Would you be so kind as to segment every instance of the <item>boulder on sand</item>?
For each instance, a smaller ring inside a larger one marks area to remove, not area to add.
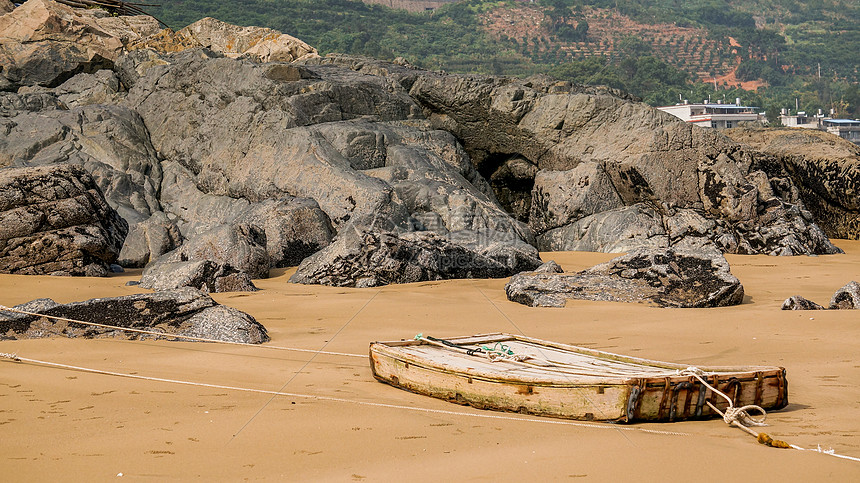
[[[743,301],[744,290],[738,279],[731,274],[729,264],[716,249],[689,251],[674,249],[642,249],[574,274],[538,272],[527,272],[513,276],[505,288],[509,300],[530,306],[563,307],[567,299],[649,303],[661,307],[695,308],[737,305]]]
[[[248,274],[238,271],[229,265],[219,264],[210,260],[200,261],[168,262],[158,262],[150,264],[143,271],[139,285],[144,288],[160,291],[177,289],[183,287],[191,287],[210,293],[249,291],[257,291]]]
[[[40,299],[13,307],[20,310],[69,319],[120,327],[161,332],[168,338],[170,334],[190,336],[223,341],[259,344],[269,340],[266,329],[250,315],[233,308],[217,304],[212,298],[196,289],[186,287],[178,290],[139,294],[108,298],[100,298],[66,304],[58,304],[49,299]],[[37,338],[61,335],[68,337],[122,337],[130,339],[152,338],[156,336],[135,333],[30,315],[0,311],[0,338]]]
[[[503,245],[507,250],[492,254],[484,254],[454,243],[432,232],[401,233],[364,231],[354,228],[343,230],[329,247],[306,259],[290,279],[293,283],[322,284],[335,286],[372,287],[395,283],[402,283],[461,278],[496,278],[505,277],[522,270],[537,268],[541,263],[536,250],[523,242],[523,253],[508,253],[516,248],[511,245]]]
[[[832,297],[828,309],[860,309],[860,284],[855,281],[851,281],[836,292]]]
[[[782,310],[822,310],[826,308],[801,296],[797,296],[792,296],[784,301],[781,307]]]
[[[219,225],[188,240],[179,247],[159,258],[155,263],[211,260],[218,265],[228,266],[253,278],[268,278],[270,261],[266,246],[266,236],[262,229],[255,225],[247,224]]]

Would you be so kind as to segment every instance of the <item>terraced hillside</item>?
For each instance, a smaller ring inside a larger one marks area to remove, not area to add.
[[[670,23],[659,23],[649,24],[637,22],[613,9],[583,7],[579,16],[566,21],[574,27],[584,20],[589,26],[586,39],[574,42],[567,42],[554,35],[548,27],[548,16],[544,7],[539,4],[521,3],[514,6],[504,5],[482,16],[483,24],[493,36],[500,39],[510,39],[520,45],[522,51],[551,56],[558,62],[593,57],[611,57],[627,53],[631,48],[638,48],[654,55],[665,62],[704,80],[709,80],[733,71],[738,62],[737,53],[738,44],[733,45],[730,39],[715,39],[703,28],[683,27]],[[631,39],[635,39],[636,47],[631,46]]]
[[[237,25],[269,27],[302,39],[324,53],[339,52],[392,60],[399,56],[422,68],[454,72],[522,76],[545,73],[576,83],[603,84],[625,90],[653,105],[675,102],[680,97],[695,99],[739,97],[777,116],[781,108],[793,107],[812,112],[834,109],[841,117],[860,117],[860,63],[856,62],[860,45],[860,2],[845,0],[629,0],[368,0],[247,0],[226,3],[210,0],[185,0],[146,8],[176,30],[209,15]]]
[[[412,12],[419,12],[431,10],[438,8],[447,3],[457,2],[459,0],[362,0],[363,3],[380,5],[395,9],[400,9]]]

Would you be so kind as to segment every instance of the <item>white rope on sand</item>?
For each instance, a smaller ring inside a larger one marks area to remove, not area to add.
[[[581,427],[635,431],[656,434],[682,436],[689,436],[688,433],[672,432],[620,426],[611,424],[603,425],[544,419],[523,418],[508,416],[459,412],[352,400],[327,396],[311,395],[185,381],[151,377],[93,369],[19,357],[14,354],[0,353],[0,357],[18,362],[24,362],[105,375],[186,385],[264,394],[338,402],[361,405],[460,416],[555,424]],[[696,367],[689,367],[678,374],[694,377],[711,390],[728,401],[729,405],[725,414],[708,401],[705,402],[722,417],[726,423],[740,428],[756,437],[760,443],[774,447],[816,452],[843,459],[860,462],[860,458],[836,454],[833,449],[823,450],[820,445],[815,449],[805,448],[774,439],[765,433],[757,433],[746,426],[767,426],[764,422],[767,413],[760,406],[750,405],[735,409],[731,399],[704,380],[701,376],[705,373]],[[72,323],[169,338],[279,350],[364,358],[368,356],[356,354],[275,346],[228,341],[122,327],[83,321],[25,311],[0,305],[0,311],[4,311],[52,319]],[[757,420],[747,413],[750,408],[760,411],[764,417]],[[421,338],[429,343],[434,342]]]
[[[818,445],[817,449],[808,449],[771,438],[767,433],[758,433],[748,427],[753,426],[766,426],[766,411],[758,405],[746,405],[736,409],[731,398],[706,381],[703,377],[707,374],[699,368],[691,366],[683,370],[676,371],[678,376],[692,376],[711,391],[727,401],[728,405],[724,413],[709,401],[705,401],[708,406],[723,418],[724,422],[737,427],[756,437],[759,443],[776,448],[787,448],[806,451],[812,451],[854,461],[860,462],[860,458],[840,455],[836,454],[834,450],[824,450]],[[552,369],[541,365],[529,363],[529,359],[539,360],[549,363],[553,362],[526,355],[516,355],[503,345],[498,349],[483,348],[476,350],[471,350],[447,344],[419,334],[414,339],[448,350],[465,353],[470,355],[481,354],[491,362],[503,361],[534,366],[544,369]],[[759,420],[748,414],[749,410],[754,410],[763,414]],[[558,372],[566,372],[560,368]],[[632,377],[636,374],[626,374]]]
[[[4,311],[26,315],[41,317],[71,323],[122,331],[156,336],[160,338],[167,338],[180,339],[198,342],[206,342],[268,349],[340,356],[348,357],[367,358],[367,355],[306,349],[257,344],[221,340],[177,334],[171,334],[163,332],[123,327],[78,320],[26,311],[1,305],[0,306],[0,311]]]
[[[364,406],[385,408],[466,417],[503,420],[549,424],[590,428],[595,429],[607,429],[642,432],[652,434],[675,436],[690,436],[690,433],[664,431],[610,424],[592,424],[561,420],[508,416],[493,414],[470,413],[464,412],[416,407],[356,400],[328,396],[304,394],[204,383],[162,378],[109,371],[38,360],[21,357],[16,354],[0,353],[0,357],[19,363],[28,363],[89,373],[121,377],[142,380],[234,391],[246,392],[333,402],[354,404]]]
[[[705,401],[711,409],[721,415],[726,423],[742,429],[758,439],[758,443],[773,447],[816,452],[843,459],[860,462],[860,458],[836,454],[834,449],[823,450],[819,444],[816,449],[805,448],[779,440],[775,440],[765,433],[757,433],[748,426],[768,426],[764,422],[766,413],[764,409],[756,405],[749,405],[738,408],[734,407],[733,402],[727,395],[718,390],[701,377],[706,374],[701,369],[689,366],[686,370],[678,371],[679,375],[692,376],[713,392],[728,401],[728,406],[725,413],[721,411],[709,401]],[[760,419],[755,419],[746,412],[750,409],[755,409],[763,415]]]

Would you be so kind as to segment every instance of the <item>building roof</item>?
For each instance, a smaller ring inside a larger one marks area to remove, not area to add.
[[[687,107],[694,107],[717,108],[723,108],[746,109],[760,109],[756,106],[745,106],[736,104],[716,103],[689,103],[687,104],[677,104],[665,106],[660,106],[656,108],[660,109],[664,108]]]
[[[729,108],[752,109],[760,109],[756,106],[746,106],[734,104],[727,104],[705,103],[704,106],[708,108]]]

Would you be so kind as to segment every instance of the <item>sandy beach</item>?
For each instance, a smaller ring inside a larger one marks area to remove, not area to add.
[[[201,480],[214,481],[468,481],[593,479],[599,481],[752,480],[775,481],[860,481],[860,463],[806,451],[782,450],[759,446],[751,436],[718,420],[655,424],[616,425],[565,421],[477,410],[402,391],[373,380],[366,358],[190,342],[55,339],[0,341],[0,351],[38,360],[163,379],[291,393],[287,396],[128,378],[0,360],[0,470],[5,481]],[[787,368],[790,406],[768,415],[768,434],[806,448],[822,447],[850,457],[860,458],[860,311],[780,311],[782,300],[798,294],[825,306],[835,290],[860,277],[860,241],[835,240],[845,255],[806,257],[726,256],[747,293],[743,305],[717,309],[663,309],[634,304],[570,301],[564,309],[530,308],[505,300],[505,279],[432,282],[367,289],[347,289],[286,283],[292,270],[279,270],[269,279],[256,281],[260,292],[212,294],[218,302],[249,312],[268,328],[272,345],[365,355],[370,341],[408,339],[419,333],[443,337],[491,332],[508,332],[641,357],[697,365],[778,365]],[[137,270],[103,279],[0,275],[0,304],[9,306],[45,296],[64,302],[135,293],[143,290],[124,283],[140,278]],[[568,271],[580,270],[617,256],[603,253],[542,253],[543,260],[555,259]]]

